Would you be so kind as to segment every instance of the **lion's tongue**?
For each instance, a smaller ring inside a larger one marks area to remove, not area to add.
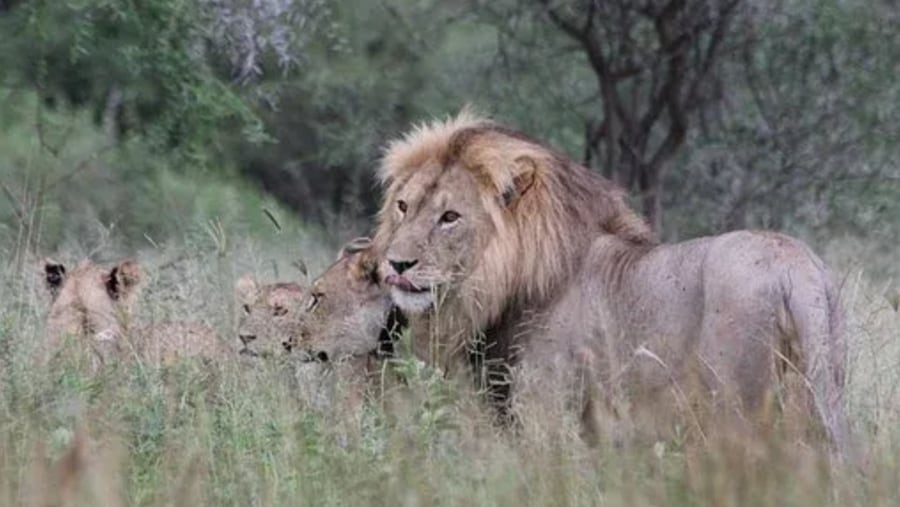
[[[417,287],[410,281],[406,278],[400,275],[395,274],[391,274],[386,277],[385,281],[389,284],[396,287],[406,291],[418,291],[421,290]]]

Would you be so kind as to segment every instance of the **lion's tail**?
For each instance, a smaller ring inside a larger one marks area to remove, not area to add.
[[[813,256],[818,283],[798,284],[787,287],[786,302],[799,339],[805,376],[812,393],[813,410],[817,413],[838,454],[846,458],[851,454],[851,435],[844,403],[846,376],[847,348],[844,333],[844,317],[838,293],[827,271],[819,259]]]

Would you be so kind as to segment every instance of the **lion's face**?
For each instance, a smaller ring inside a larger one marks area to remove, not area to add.
[[[307,313],[301,327],[301,342],[297,348],[306,358],[318,361],[331,361],[367,355],[377,349],[380,333],[385,325],[391,304],[389,295],[380,283],[377,271],[378,265],[369,240],[363,239],[354,242],[342,249],[337,261],[314,282],[306,305]]]
[[[46,287],[51,296],[52,301],[47,321],[48,334],[52,337],[79,336],[91,339],[91,345],[104,361],[115,351],[117,341],[127,330],[138,294],[142,273],[140,266],[134,260],[126,260],[110,268],[102,267],[90,261],[84,261],[69,271],[63,264],[46,259],[43,263],[43,273]]]
[[[299,336],[299,326],[304,313],[304,305],[308,291],[296,283],[279,283],[259,286],[250,276],[244,276],[238,280],[235,287],[236,297],[239,307],[238,337],[241,343],[240,353],[246,355],[268,357],[291,351]]]
[[[414,173],[391,194],[393,210],[385,209],[382,225],[388,232],[386,253],[382,268],[394,302],[404,311],[414,313],[426,311],[435,303],[436,296],[472,274],[485,247],[485,239],[493,235],[494,226],[482,200],[482,192],[472,172],[456,166],[443,168],[436,164]]]

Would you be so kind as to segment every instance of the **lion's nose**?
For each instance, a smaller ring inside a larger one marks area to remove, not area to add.
[[[243,345],[246,346],[253,341],[256,340],[257,337],[254,335],[240,334],[239,338]]]
[[[402,274],[417,264],[419,260],[389,260],[391,267],[395,270],[397,274]]]

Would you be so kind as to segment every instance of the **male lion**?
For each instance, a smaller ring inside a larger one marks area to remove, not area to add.
[[[42,355],[44,362],[60,351],[61,342],[67,336],[82,340],[87,346],[94,369],[117,358],[137,353],[144,360],[166,364],[183,357],[197,356],[212,359],[219,359],[228,354],[228,348],[224,347],[214,331],[204,324],[188,322],[164,322],[142,327],[131,325],[144,273],[137,261],[125,260],[109,268],[84,260],[70,271],[61,263],[46,258],[43,264],[45,285],[51,296],[52,301],[47,320],[48,344]]]
[[[623,191],[583,166],[521,134],[465,113],[454,119],[421,126],[388,146],[379,172],[386,189],[375,241],[385,253],[382,268],[395,304],[414,321],[429,321],[437,349],[432,358],[451,361],[472,348],[475,337],[484,337],[483,350],[512,366],[515,376],[538,380],[513,385],[512,398],[550,399],[555,386],[572,391],[575,357],[589,350],[596,380],[606,393],[619,392],[634,406],[655,407],[658,401],[674,397],[690,401],[692,391],[718,403],[729,401],[741,415],[763,414],[771,393],[780,387],[782,375],[791,370],[801,371],[811,394],[810,412],[821,422],[838,450],[845,450],[849,439],[843,403],[845,353],[838,297],[821,260],[801,241],[773,232],[740,231],[669,245],[658,245],[644,220],[626,205]]]
[[[240,314],[238,326],[238,336],[242,346],[240,353],[244,355],[267,357],[282,355],[292,350],[298,340],[299,326],[305,312],[305,306],[309,291],[297,283],[278,283],[259,285],[250,275],[244,275],[235,283],[235,295],[240,307]]]

